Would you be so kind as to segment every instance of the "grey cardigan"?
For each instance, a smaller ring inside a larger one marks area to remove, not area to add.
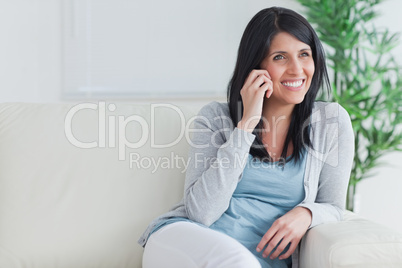
[[[189,165],[186,172],[184,195],[183,199],[168,212],[153,220],[137,242],[144,247],[150,232],[156,224],[165,219],[172,217],[185,217],[210,227],[228,208],[232,195],[242,175],[250,148],[256,136],[233,126],[230,116],[228,103],[211,102],[202,108],[194,122],[194,132],[191,140],[192,144],[189,153]],[[298,206],[307,207],[312,213],[312,220],[310,228],[322,223],[341,220],[345,204],[347,187],[353,160],[354,150],[354,136],[350,118],[346,110],[337,103],[315,102],[311,118],[310,127],[311,139],[313,148],[307,148],[307,160],[304,179],[305,198]],[[292,255],[292,267],[298,267],[299,246]]]

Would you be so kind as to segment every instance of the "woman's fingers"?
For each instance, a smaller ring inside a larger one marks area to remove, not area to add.
[[[270,84],[265,92],[266,96],[266,98],[270,98],[273,92],[273,85],[271,80],[270,83]]]
[[[270,79],[270,75],[269,75],[268,71],[264,70],[254,70],[250,72],[250,73],[246,79],[245,84],[244,82],[243,88],[247,88],[251,86],[255,81],[257,77],[264,76],[265,76]]]
[[[291,241],[292,240],[286,237],[283,237],[282,239],[277,246],[274,252],[273,253],[271,249],[270,253],[271,251],[272,253],[270,257],[272,259],[278,258],[277,257],[282,253],[283,253],[287,246]],[[269,253],[265,255],[268,256],[269,254]]]
[[[262,113],[263,104],[266,91],[272,90],[272,82],[268,73],[266,70],[253,70],[249,75],[245,83],[240,91],[240,94],[242,98],[244,111],[242,117],[237,126],[237,127],[249,132],[252,132],[260,120]]]
[[[272,88],[272,82],[268,77],[264,75],[260,75],[255,79],[253,83],[248,86],[249,87],[243,86],[243,87],[240,92],[243,99],[243,102],[247,101],[247,97],[255,98],[254,97],[255,94],[263,94],[270,88]]]
[[[251,88],[255,90],[259,90],[260,89],[266,85],[272,84],[272,83],[271,79],[266,76],[265,74],[260,74],[255,80],[250,87]]]
[[[273,90],[273,86],[272,82],[269,78],[264,75],[260,75],[262,76],[257,77],[252,84],[248,87],[243,87],[240,92],[243,99],[243,102],[247,102],[250,97],[252,99],[258,96],[255,96],[256,93],[261,99],[257,99],[262,102],[263,101],[263,97],[266,91],[268,91],[272,92]]]
[[[289,242],[291,243],[289,248],[286,253],[283,253],[285,254],[279,256],[279,258],[280,260],[285,259],[291,256],[295,250],[297,246],[300,241],[300,239],[295,241]]]
[[[262,76],[260,76],[253,85],[254,86],[256,90],[262,90],[264,93],[268,88],[272,88],[272,80],[271,80],[267,77],[264,75]]]
[[[262,250],[271,239],[276,232],[276,230],[273,230],[272,226],[264,235],[257,246],[256,251],[259,252]]]
[[[269,256],[270,254],[270,258],[273,259],[277,258],[281,253],[283,253],[286,247],[292,240],[291,236],[289,234],[288,237],[285,231],[276,232],[274,235],[269,234],[269,230],[263,237],[257,247],[257,252],[260,252],[262,248],[266,247],[262,255],[265,258]],[[291,249],[289,248],[288,252]],[[288,253],[287,251],[286,254]]]
[[[284,259],[290,256],[294,251],[299,242],[306,232],[310,224],[312,219],[312,215],[310,210],[306,208],[302,207],[296,207],[275,221],[263,237],[257,246],[257,251],[260,252],[266,245],[266,248],[263,253],[263,257],[267,257],[272,252],[271,256],[272,259],[276,258],[280,256],[280,259]],[[289,243],[291,244],[287,252],[283,252]],[[282,252],[284,254],[279,256]]]
[[[285,248],[291,239],[291,237],[285,239],[285,237],[289,235],[288,234],[287,230],[283,228],[277,228],[277,225],[273,225],[270,229],[274,228],[274,230],[277,230],[274,235],[270,235],[270,230],[266,233],[266,237],[262,239],[259,245],[257,247],[261,249],[266,243],[266,247],[262,255],[265,258],[269,256],[271,253],[271,259],[273,259],[277,257],[281,253],[282,253]],[[276,248],[274,252],[272,251]],[[263,245],[261,245],[261,242],[262,242]]]
[[[281,241],[283,236],[282,235],[277,233],[268,243],[266,248],[263,252],[262,256],[265,258],[269,256],[269,255],[275,248],[280,242]],[[271,257],[272,259],[272,256]]]

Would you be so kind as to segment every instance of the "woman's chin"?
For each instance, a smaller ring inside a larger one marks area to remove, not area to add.
[[[286,103],[295,105],[297,104],[301,104],[299,103],[303,102],[304,98],[304,95],[299,97],[293,98],[292,98],[285,100]]]

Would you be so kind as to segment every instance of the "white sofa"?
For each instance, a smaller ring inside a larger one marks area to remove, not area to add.
[[[0,104],[0,268],[53,268],[66,267],[73,268],[88,267],[99,268],[141,267],[142,249],[136,241],[151,219],[164,212],[181,199],[188,146],[187,138],[190,132],[191,118],[198,112],[199,106],[178,107],[165,104],[139,105],[124,103],[93,102],[76,104],[38,104],[8,103]],[[349,212],[343,222],[320,225],[310,230],[301,243],[301,267],[313,268],[338,267],[402,267],[402,235]]]

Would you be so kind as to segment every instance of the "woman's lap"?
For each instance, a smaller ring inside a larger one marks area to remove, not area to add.
[[[143,268],[155,268],[160,267],[171,268],[197,268],[201,267],[210,268],[208,267],[219,268],[228,267],[232,268],[243,267],[253,268],[262,267],[254,255],[240,243],[231,237],[217,231],[188,222],[176,222],[163,227],[150,236],[146,245],[143,257]]]

